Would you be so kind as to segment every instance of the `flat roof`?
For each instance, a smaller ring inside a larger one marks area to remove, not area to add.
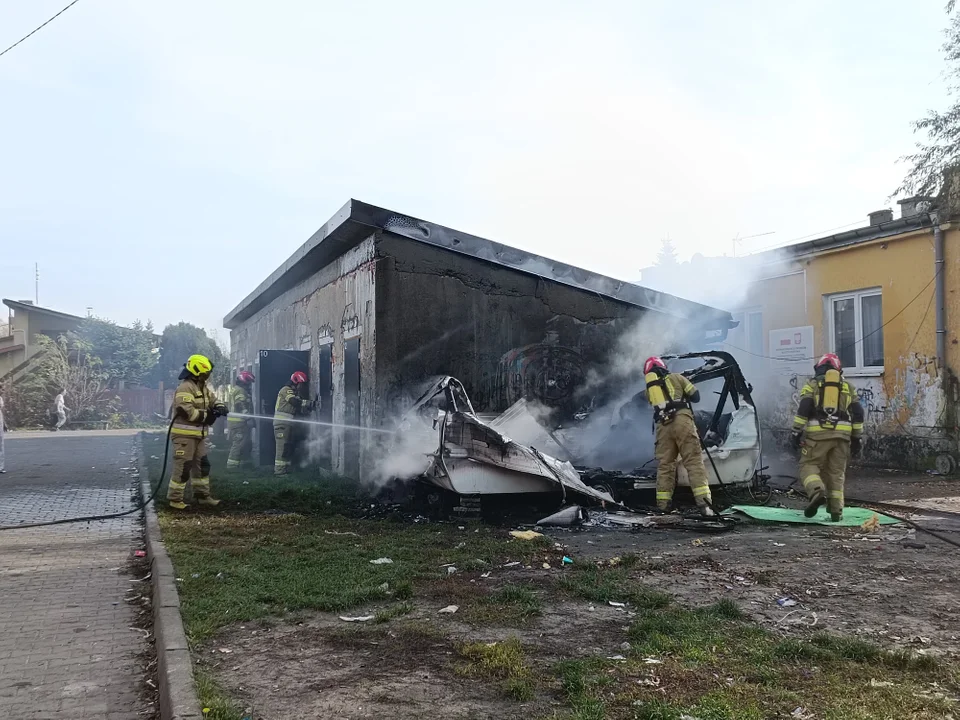
[[[731,313],[624,281],[618,280],[433,223],[351,199],[280,266],[224,318],[224,328],[233,329],[285,292],[312,275],[377,231],[385,232],[572,287],[633,306],[694,320],[710,329],[728,329],[734,326]]]

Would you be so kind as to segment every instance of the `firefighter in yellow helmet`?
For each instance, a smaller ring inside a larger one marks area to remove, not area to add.
[[[843,377],[841,361],[837,355],[828,352],[815,365],[815,376],[802,387],[792,430],[791,441],[794,447],[800,449],[800,478],[810,501],[804,513],[809,518],[814,517],[825,502],[832,521],[839,522],[842,518],[846,466],[850,457],[859,455],[863,430],[864,412],[856,391]]]
[[[173,406],[172,442],[174,447],[174,464],[167,495],[169,507],[180,510],[188,508],[183,498],[187,482],[192,482],[194,495],[198,504],[214,508],[220,501],[211,496],[207,437],[208,429],[218,417],[227,416],[227,407],[218,401],[207,383],[213,368],[211,361],[203,355],[191,355],[178,377],[181,381],[175,392]]]
[[[276,448],[274,471],[276,475],[288,474],[291,462],[290,458],[293,450],[294,418],[308,411],[312,404],[302,398],[300,394],[301,387],[305,386],[308,381],[307,375],[302,371],[293,372],[289,383],[281,388],[277,397],[273,424]]]
[[[665,364],[659,357],[650,357],[645,361],[644,370],[648,401],[654,410],[655,432],[655,456],[658,462],[656,498],[658,508],[664,511],[669,510],[676,484],[676,468],[678,456],[687,471],[692,492],[696,503],[702,515],[709,517],[714,515],[711,493],[701,451],[702,447],[690,404],[700,401],[699,391],[687,378],[678,373],[669,373]]]
[[[251,462],[252,452],[252,429],[254,422],[253,418],[239,416],[252,414],[253,408],[251,389],[255,377],[251,372],[245,370],[238,372],[234,385],[229,388],[228,393],[229,414],[228,422],[230,449],[227,461],[227,468],[237,468],[243,463]]]

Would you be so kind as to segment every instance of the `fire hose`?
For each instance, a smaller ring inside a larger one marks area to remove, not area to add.
[[[170,440],[174,421],[172,418],[166,431],[163,464],[156,487],[152,488],[150,494],[133,508],[122,512],[62,519],[16,525],[0,526],[0,531],[34,528],[83,522],[103,521],[122,517],[133,514],[142,510],[155,498],[159,491],[166,473]],[[141,472],[145,470],[141,467]]]

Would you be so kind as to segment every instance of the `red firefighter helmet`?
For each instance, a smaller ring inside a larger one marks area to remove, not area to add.
[[[667,367],[660,357],[652,356],[645,361],[643,371],[645,375],[657,368],[666,372]]]
[[[291,380],[292,384],[300,384],[307,383],[308,379],[306,373],[299,371],[292,373]]]
[[[825,353],[814,366],[815,370],[825,366],[829,366],[838,371],[842,371],[842,364],[840,359],[835,353]]]
[[[243,370],[239,372],[235,381],[239,384],[252,384],[255,380],[255,376],[251,372]]]

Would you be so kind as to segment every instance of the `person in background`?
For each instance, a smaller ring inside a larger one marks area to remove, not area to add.
[[[254,419],[242,416],[253,413],[253,404],[251,394],[251,388],[256,377],[250,372],[244,370],[237,374],[235,385],[228,390],[228,404],[230,412],[228,422],[230,449],[227,461],[227,468],[237,468],[243,463],[250,462],[252,453],[252,428],[254,424]]]
[[[277,397],[273,424],[276,448],[274,474],[279,475],[288,474],[291,463],[290,459],[293,449],[294,418],[311,411],[313,404],[302,398],[301,390],[308,382],[307,376],[304,372],[298,371],[293,373],[289,383],[281,388]]]
[[[655,432],[655,455],[658,462],[656,496],[657,508],[664,512],[670,509],[676,483],[676,467],[678,456],[688,473],[691,492],[702,516],[711,517],[715,515],[712,505],[712,497],[701,451],[701,444],[692,409],[692,404],[700,401],[699,391],[687,378],[678,373],[670,373],[660,357],[649,357],[644,365],[647,399],[654,410]]]
[[[832,522],[841,522],[844,503],[845,472],[850,457],[859,454],[863,435],[864,411],[855,388],[844,379],[840,357],[833,353],[826,353],[814,366],[815,375],[802,387],[792,429],[791,442],[794,448],[800,450],[800,478],[810,501],[804,513],[807,518],[813,518],[825,503]]]
[[[67,411],[73,412],[65,406],[64,391],[55,396],[55,411],[58,417],[55,430],[60,430],[65,424],[67,419],[66,414]]]

